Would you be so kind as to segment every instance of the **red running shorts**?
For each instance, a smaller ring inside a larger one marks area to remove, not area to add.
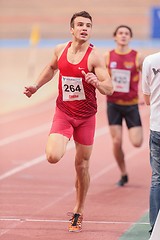
[[[57,133],[61,134],[65,136],[69,139],[73,136],[74,141],[78,142],[79,144],[86,145],[93,145],[94,139],[95,129],[96,119],[95,114],[92,116],[88,118],[80,119],[76,119],[70,116],[69,116],[63,112],[57,107],[56,106],[56,111],[54,115],[52,126],[50,132],[50,134]]]

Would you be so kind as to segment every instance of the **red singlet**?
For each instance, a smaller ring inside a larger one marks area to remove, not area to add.
[[[90,117],[94,115],[97,111],[97,102],[96,98],[95,87],[90,84],[86,83],[84,76],[81,72],[84,71],[87,73],[89,72],[88,67],[88,57],[91,52],[94,46],[90,44],[84,56],[81,61],[77,64],[73,64],[69,62],[68,63],[67,56],[68,49],[71,45],[71,42],[69,42],[63,52],[58,61],[59,77],[59,94],[56,102],[57,106],[61,111],[70,116],[77,119],[82,119]]]

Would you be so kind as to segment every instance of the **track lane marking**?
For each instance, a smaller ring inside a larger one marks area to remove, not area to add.
[[[51,125],[52,124],[46,123],[37,127],[32,128],[26,131],[24,131],[18,134],[15,134],[9,137],[4,138],[0,140],[0,145],[1,147],[17,141],[33,136],[43,132],[47,130]]]
[[[22,171],[35,165],[40,163],[46,159],[46,158],[45,154],[42,155],[30,161],[25,163],[10,170],[1,175],[0,176],[0,180],[6,179],[7,178],[17,173]],[[99,137],[107,133],[108,133],[108,129],[106,125],[105,127],[99,128],[101,129],[96,130],[95,134],[95,138]],[[68,143],[67,148],[67,150],[73,149],[75,145],[73,140],[72,140]],[[19,135],[18,134],[18,138],[19,140],[22,136],[23,135],[27,137],[28,136],[32,133],[27,131],[27,133]],[[43,127],[39,127],[36,129],[34,133],[36,132],[37,134],[37,129],[40,133],[42,129],[41,128]],[[44,129],[46,126],[47,125],[44,125]],[[12,140],[13,142],[13,137]]]
[[[1,221],[7,221],[24,222],[46,222],[63,223],[68,223],[68,220],[54,219],[42,219],[26,218],[14,218],[10,217],[6,218],[1,217],[0,220]],[[129,224],[133,225],[131,224],[138,225],[149,225],[149,222],[140,222],[134,223],[136,222],[123,221],[125,222],[121,221],[106,221],[96,220],[98,221],[90,220],[85,220],[82,222],[86,223],[95,224]]]
[[[32,107],[28,109],[29,108],[26,108],[26,112],[25,110],[24,112],[20,110],[12,113],[12,116],[11,113],[5,114],[3,117],[3,114],[0,120],[0,124],[4,124],[15,121],[20,120],[24,118],[36,115],[47,111],[47,113],[50,109],[52,111],[53,108],[55,108],[55,99],[52,100],[54,101],[48,100],[47,99],[46,104],[44,107],[43,105],[39,103],[38,106],[34,106],[34,108],[32,108]],[[22,109],[23,111],[24,109],[24,108]]]

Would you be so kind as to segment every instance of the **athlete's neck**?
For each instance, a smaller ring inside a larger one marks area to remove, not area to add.
[[[125,54],[131,51],[131,50],[128,45],[126,46],[118,45],[115,49],[116,52],[118,53]]]
[[[71,53],[75,54],[79,52],[83,52],[86,51],[87,47],[88,49],[89,43],[90,42],[81,42],[73,41],[71,44],[70,49]]]

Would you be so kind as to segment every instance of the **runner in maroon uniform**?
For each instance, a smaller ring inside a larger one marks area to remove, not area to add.
[[[31,86],[26,87],[24,92],[29,98],[33,94],[43,85],[52,79],[56,70],[59,69],[59,94],[56,102],[57,106],[47,144],[46,149],[46,154],[47,158],[50,163],[56,163],[63,157],[68,142],[73,134],[76,150],[75,162],[76,176],[76,187],[77,195],[76,202],[69,227],[69,231],[79,232],[82,228],[83,213],[85,200],[89,185],[90,180],[89,173],[89,160],[91,155],[95,129],[95,115],[97,111],[97,106],[95,90],[98,89],[100,93],[107,95],[111,95],[113,91],[111,80],[107,71],[103,57],[97,52],[96,48],[89,43],[89,40],[92,28],[92,17],[87,12],[83,11],[73,15],[70,22],[70,31],[72,35],[72,41],[68,43],[57,45],[54,51],[52,60],[42,72],[36,82]]]
[[[106,65],[108,69],[111,76],[114,87],[114,92],[112,96],[107,96],[107,115],[110,128],[110,132],[112,137],[113,143],[113,153],[118,165],[121,172],[121,177],[117,184],[121,186],[128,182],[128,176],[126,168],[124,152],[122,148],[122,123],[124,118],[128,127],[130,142],[136,147],[140,147],[142,143],[142,126],[138,106],[138,85],[140,76],[139,75],[142,65],[142,56],[136,51],[129,48],[129,43],[132,36],[132,31],[130,27],[123,25],[119,25],[116,29],[114,33],[114,38],[117,45],[116,49],[113,50],[106,54],[105,57]]]

